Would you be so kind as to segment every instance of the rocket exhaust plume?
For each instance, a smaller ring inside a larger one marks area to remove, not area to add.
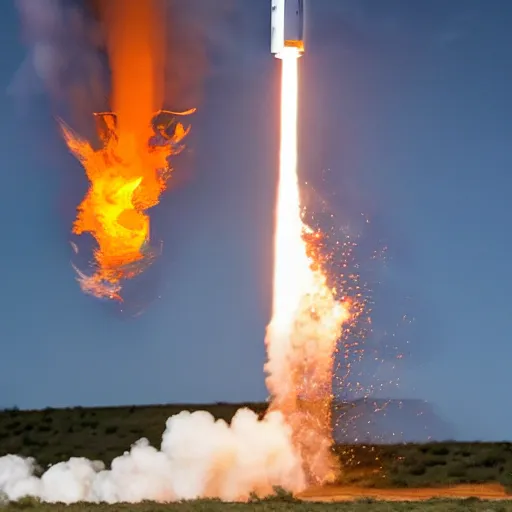
[[[270,411],[280,411],[291,429],[294,447],[301,457],[305,480],[310,484],[323,484],[334,480],[338,472],[337,461],[331,451],[332,439],[331,415],[333,366],[337,342],[341,338],[343,324],[353,317],[348,299],[337,300],[338,291],[329,287],[322,265],[319,247],[322,237],[321,232],[314,232],[302,221],[298,177],[298,61],[304,50],[304,0],[271,0],[271,51],[281,62],[281,120],[278,188],[276,208],[274,282],[272,317],[267,329],[266,342],[268,358],[265,368],[267,375],[266,383],[272,398]]]
[[[80,235],[87,232],[94,237],[97,247],[94,253],[95,272],[89,276],[76,268],[83,291],[101,297],[120,299],[121,282],[142,272],[146,263],[151,262],[150,237],[150,220],[146,210],[158,204],[161,193],[165,190],[170,173],[169,157],[182,149],[181,142],[188,132],[181,123],[176,121],[176,116],[192,113],[194,109],[181,113],[163,111],[165,28],[161,2],[157,0],[102,0],[96,5],[105,33],[105,41],[111,69],[111,105],[113,113],[95,113],[102,146],[98,150],[61,121],[62,132],[69,149],[82,163],[90,183],[88,193],[78,208],[78,215],[73,227],[73,234]]]
[[[278,55],[282,62],[281,95],[281,135],[279,163],[279,176],[276,211],[274,284],[272,318],[267,331],[266,341],[268,360],[266,365],[267,385],[272,397],[271,409],[282,413],[292,430],[294,444],[301,456],[306,477],[309,483],[321,484],[333,480],[337,474],[336,460],[331,452],[332,439],[331,432],[332,372],[337,341],[341,335],[342,324],[350,318],[349,303],[335,300],[335,290],[329,289],[315,249],[315,244],[321,234],[312,232],[302,221],[297,171],[298,89],[298,59],[301,51],[293,47],[284,47]]]

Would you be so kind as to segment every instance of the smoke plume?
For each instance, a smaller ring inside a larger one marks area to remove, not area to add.
[[[99,24],[88,15],[86,11],[75,2],[66,2],[62,0],[15,0],[19,12],[22,30],[22,39],[28,50],[26,58],[16,73],[8,88],[8,93],[26,105],[33,96],[44,94],[48,98],[55,114],[67,116],[75,125],[79,125],[96,110],[105,108],[106,104],[107,76],[104,57],[102,50],[103,42]]]
[[[198,498],[219,498],[226,501],[246,501],[252,493],[262,496],[273,494],[273,485],[295,492],[303,488],[304,482],[300,459],[292,447],[291,432],[280,413],[269,413],[261,422],[253,411],[242,409],[236,413],[230,426],[222,420],[216,420],[207,412],[183,412],[168,419],[160,450],[150,446],[146,439],[141,439],[127,452],[113,460],[111,468],[107,470],[101,461],[91,461],[84,458],[73,458],[52,466],[39,476],[40,472],[34,459],[11,455],[0,457],[0,491],[11,501],[26,496],[32,496],[47,502],[75,503],[80,501],[97,502],[139,502],[145,500],[164,502]]]
[[[111,109],[108,56],[105,47],[108,36],[104,13],[110,11],[117,0],[87,0],[83,1],[59,0],[16,0],[22,31],[22,39],[27,48],[27,55],[10,84],[7,92],[25,104],[35,95],[46,94],[56,115],[69,117],[70,124],[77,129],[95,112]],[[163,44],[165,48],[165,59],[161,64],[165,73],[162,95],[165,108],[176,110],[197,106],[201,99],[205,79],[213,68],[212,56],[229,45],[225,24],[233,10],[233,0],[218,0],[214,2],[168,0],[160,6],[168,28]],[[135,83],[139,77],[132,77]]]

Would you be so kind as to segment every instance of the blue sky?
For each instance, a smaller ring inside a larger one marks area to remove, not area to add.
[[[506,376],[512,355],[509,321],[512,274],[508,255],[511,248],[509,191],[511,184],[512,70],[510,63],[512,5],[506,0],[437,0],[341,1],[317,0],[309,3],[307,52],[301,63],[301,175],[336,215],[337,226],[360,238],[360,274],[373,278],[374,332],[365,342],[368,354],[358,368],[364,385],[382,387],[379,396],[428,399],[456,428],[459,438],[510,439],[511,414]],[[164,241],[164,255],[129,292],[129,313],[121,314],[109,304],[85,297],[74,280],[68,232],[85,186],[83,172],[59,140],[46,96],[36,94],[22,100],[3,94],[0,146],[3,193],[0,209],[3,233],[1,315],[0,404],[23,407],[171,402],[246,401],[266,398],[263,376],[265,326],[269,317],[272,226],[277,150],[278,62],[269,55],[269,5],[258,0],[247,0],[209,31],[211,41],[209,74],[194,83],[193,97],[199,101],[187,155],[176,161],[176,181],[154,213],[154,227]],[[27,53],[21,41],[18,14],[8,1],[0,7],[2,54],[0,78],[6,91]],[[386,258],[373,263],[367,254],[387,246]],[[383,363],[371,362],[375,352]]]

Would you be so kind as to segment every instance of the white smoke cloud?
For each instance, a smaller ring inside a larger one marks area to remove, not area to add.
[[[272,494],[274,487],[281,487],[291,492],[298,492],[304,488],[305,482],[301,461],[292,443],[291,430],[279,412],[268,413],[262,421],[251,409],[239,409],[229,425],[222,420],[216,420],[206,411],[184,412],[168,418],[160,450],[150,446],[146,439],[141,439],[127,452],[113,460],[110,469],[106,469],[102,462],[76,458],[53,465],[38,478],[36,460],[15,455],[0,456],[0,492],[10,500],[17,500],[26,496],[33,496],[47,502],[75,503],[80,501],[113,503],[120,502],[136,503],[145,500],[164,502],[200,498],[217,498],[227,501],[246,501],[252,493],[262,496]]]

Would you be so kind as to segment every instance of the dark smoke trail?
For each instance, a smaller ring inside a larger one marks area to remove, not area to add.
[[[16,0],[16,5],[20,14],[23,40],[28,48],[28,54],[9,86],[8,92],[25,104],[34,93],[46,93],[55,113],[67,117],[78,127],[87,121],[92,111],[105,108],[105,100],[107,88],[107,76],[104,56],[102,52],[103,41],[99,25],[77,2],[61,0]]]
[[[8,88],[8,93],[25,103],[35,94],[45,93],[51,102],[53,111],[59,115],[69,114],[71,124],[79,130],[79,123],[89,122],[92,112],[113,109],[110,99],[109,72],[108,56],[105,47],[109,25],[104,21],[116,6],[124,7],[125,3],[121,0],[16,0],[21,22],[23,40],[28,49],[27,57],[18,70]],[[158,6],[165,11],[162,18],[167,21],[168,30],[161,46],[161,64],[164,70],[163,101],[165,106],[174,110],[198,105],[202,97],[204,81],[212,67],[211,54],[232,43],[223,23],[235,9],[233,0],[206,1],[202,0],[169,0]]]

